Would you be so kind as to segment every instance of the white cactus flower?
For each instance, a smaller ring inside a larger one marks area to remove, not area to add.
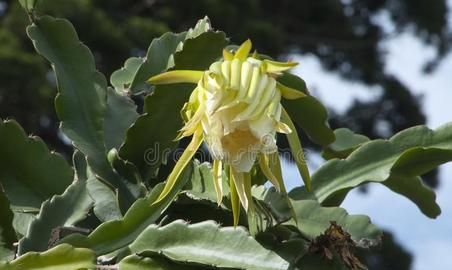
[[[268,60],[260,60],[256,55],[250,56],[252,41],[246,40],[233,55],[230,51],[224,50],[222,59],[211,64],[208,70],[202,71],[174,70],[150,78],[149,83],[154,84],[183,83],[189,82],[198,84],[182,111],[185,123],[179,134],[178,138],[193,136],[192,141],[174,168],[167,181],[167,185],[159,198],[163,198],[173,186],[176,179],[204,140],[214,160],[213,169],[218,200],[220,204],[223,196],[221,181],[223,164],[230,168],[231,188],[231,196],[235,192],[246,211],[251,203],[251,187],[250,172],[258,159],[261,170],[278,189],[285,191],[279,170],[269,165],[269,155],[277,156],[276,133],[292,134],[292,140],[297,136],[292,123],[281,105],[281,98],[293,99],[305,97],[304,93],[281,84],[276,80],[277,76],[298,64],[293,62],[279,62]],[[281,120],[285,115],[285,123]],[[238,213],[234,213],[234,217],[238,217]],[[298,148],[302,149],[298,141]]]

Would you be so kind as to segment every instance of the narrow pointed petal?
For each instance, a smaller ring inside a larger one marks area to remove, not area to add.
[[[199,81],[202,77],[204,73],[204,71],[185,70],[173,70],[175,71],[170,71],[163,73],[157,75],[152,77],[148,80],[148,83],[156,85],[162,84],[185,83],[198,83]]]
[[[277,178],[273,173],[269,166],[269,163],[268,156],[264,154],[261,154],[259,157],[259,164],[262,171],[265,176],[275,187],[279,192],[281,191],[281,187],[280,183]]]
[[[303,180],[307,190],[310,191],[311,189],[311,180],[309,172],[304,156],[304,152],[302,147],[295,127],[287,112],[283,107],[282,114],[282,121],[286,123],[292,131],[292,132],[286,135],[291,149],[292,154],[296,163],[301,176]]]
[[[234,56],[234,58],[244,61],[247,59],[252,47],[252,42],[248,39],[239,47]]]
[[[227,49],[223,49],[223,59],[226,60],[232,61],[234,59],[234,55],[228,50]]]
[[[268,165],[277,182],[280,187],[280,189],[283,194],[287,194],[284,183],[282,173],[281,164],[278,151],[264,156],[267,156],[265,157],[268,161]]]
[[[217,201],[218,205],[220,205],[222,201],[223,195],[222,174],[222,161],[220,160],[214,160],[213,165],[213,169],[214,185],[217,197]]]
[[[168,177],[164,188],[161,193],[157,199],[153,204],[157,203],[164,199],[170,192],[175,185],[177,180],[184,169],[188,163],[192,158],[200,146],[203,140],[202,129],[198,129],[193,136],[192,140],[183,153],[180,158],[177,162],[172,171]]]
[[[197,110],[190,120],[187,122],[181,130],[182,132],[182,136],[185,137],[190,136],[190,135],[195,133],[197,129],[198,129],[205,112],[205,103],[202,103]]]
[[[238,196],[243,207],[244,207],[245,211],[248,211],[249,202],[245,191],[245,184],[244,173],[236,171],[232,165],[231,167],[233,179],[237,193]]]
[[[271,73],[278,73],[289,70],[290,69],[298,65],[298,63],[296,62],[280,62],[266,59],[262,61],[264,62],[263,68],[264,72]]]
[[[253,216],[255,211],[252,198],[251,185],[252,187],[251,180],[251,174],[248,172],[244,173],[242,173],[243,177],[243,179],[245,195],[247,199],[248,203],[247,212],[249,216]]]
[[[235,184],[234,177],[232,171],[232,167],[228,166],[229,168],[230,191],[231,199],[231,204],[233,215],[233,219],[234,227],[238,226],[240,214],[240,202]]]
[[[308,96],[306,94],[300,91],[286,86],[278,82],[277,84],[277,88],[280,90],[282,97],[284,97],[286,99],[292,100]]]

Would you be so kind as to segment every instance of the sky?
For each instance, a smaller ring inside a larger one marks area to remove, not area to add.
[[[430,219],[423,215],[414,204],[407,199],[397,194],[391,192],[381,184],[371,184],[368,193],[364,195],[356,191],[351,191],[342,205],[351,214],[365,214],[371,217],[372,222],[384,229],[392,231],[398,241],[403,247],[414,255],[412,270],[452,269],[452,162],[442,166],[440,170],[440,186],[437,191],[437,203],[442,207],[442,214],[436,219]],[[382,45],[383,49],[387,50],[385,71],[395,75],[415,93],[422,95],[422,109],[428,117],[427,124],[430,128],[436,128],[445,123],[452,121],[452,54],[448,55],[433,74],[425,75],[422,71],[423,64],[434,56],[434,49],[425,45],[409,32],[385,41]],[[336,74],[324,70],[316,57],[310,55],[296,56],[294,60],[301,63],[294,72],[304,78],[313,95],[332,108],[340,112],[345,110],[355,99],[364,100],[370,100],[379,95],[380,91],[369,91],[366,86],[359,83],[345,81]],[[295,167],[289,164],[284,164],[287,179],[293,179],[293,183],[288,183],[289,188],[294,187],[301,180]],[[391,25],[385,14],[380,14],[376,20],[383,25],[387,31],[391,31]],[[317,167],[324,161],[319,157],[312,156],[310,167]],[[452,0],[449,0],[449,8],[452,8]],[[452,15],[448,23],[452,24]]]

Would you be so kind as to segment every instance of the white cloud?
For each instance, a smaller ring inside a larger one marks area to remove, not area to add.
[[[301,57],[295,55],[293,60],[301,63],[294,69],[294,73],[298,75],[305,80],[308,88],[313,95],[317,97],[329,107],[333,108],[339,112],[342,112],[350,106],[354,99],[363,101],[372,100],[381,95],[381,91],[379,87],[375,87],[372,89],[360,83],[356,82],[347,81],[343,79],[337,74],[325,71],[321,65],[320,61],[313,55],[304,55]]]

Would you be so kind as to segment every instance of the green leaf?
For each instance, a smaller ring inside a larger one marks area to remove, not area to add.
[[[33,210],[33,212],[23,211],[13,211],[14,215],[13,222],[13,226],[16,232],[19,236],[25,236],[27,233],[28,229],[30,225],[36,217]]]
[[[104,120],[107,109],[107,83],[103,75],[96,70],[93,56],[87,47],[80,42],[75,30],[69,21],[62,19],[56,19],[49,16],[45,16],[40,18],[32,25],[27,28],[28,34],[38,52],[51,62],[58,81],[58,94],[55,101],[56,111],[61,123],[62,130],[78,149],[87,156],[88,163],[99,177],[108,182],[118,190],[124,204],[122,208],[126,208],[134,201],[134,197],[120,177],[111,168],[106,157],[107,153],[104,142]]]
[[[424,126],[418,126],[401,131],[388,140],[374,140],[363,145],[353,152],[350,156],[343,160],[335,159],[328,161],[313,174],[312,183],[313,193],[323,205],[336,205],[340,204],[349,190],[360,185],[370,182],[378,182],[386,185],[394,191],[403,195],[415,203],[426,216],[434,218],[440,214],[440,209],[435,200],[435,195],[431,189],[419,182],[417,176],[425,173],[441,164],[452,160],[452,122],[432,131]],[[307,193],[300,187],[292,192],[292,197],[303,198]]]
[[[169,66],[169,59],[175,52],[178,45],[185,40],[186,32],[176,34],[174,33],[166,33],[159,38],[153,40],[148,49],[145,59],[137,69],[131,81],[129,90],[134,94],[138,94],[142,92],[148,92],[152,88],[146,82],[150,77],[166,70]]]
[[[217,197],[215,189],[214,179],[213,178],[211,164],[206,162],[199,164],[199,162],[195,161],[194,172],[191,180],[184,189],[183,193],[188,197],[194,200],[206,200],[216,204],[217,202]],[[229,192],[229,187],[226,181],[226,177],[223,173],[223,180],[222,184],[223,188],[223,194],[228,196]]]
[[[22,128],[14,121],[0,121],[0,182],[9,200],[13,210],[17,210],[38,211],[42,202],[54,195],[63,193],[67,186],[71,184],[73,177],[73,172],[71,168],[64,159],[60,155],[50,152],[44,142],[40,139],[36,137],[27,137]]]
[[[95,258],[93,252],[87,249],[78,248],[74,248],[67,244],[63,244],[42,253],[30,252],[8,263],[4,263],[0,262],[0,269],[5,270],[23,270],[27,269],[46,270],[68,270],[91,269],[95,268]]]
[[[113,190],[95,176],[90,168],[86,162],[85,156],[81,152],[75,151],[73,161],[76,172],[77,178],[78,179],[86,182],[86,186],[87,192],[93,203],[94,204],[93,211],[97,218],[102,222],[110,220],[118,219],[122,218],[122,214],[120,210],[118,200],[116,195]]]
[[[305,81],[301,78],[297,76],[287,72],[283,72],[283,74],[282,75],[277,77],[277,81],[283,84],[284,85],[294,89],[302,92],[307,95],[309,95],[309,92],[306,85]]]
[[[132,127],[128,130],[125,144],[121,148],[119,152],[120,157],[125,160],[133,163],[141,173],[143,180],[147,180],[155,176],[160,165],[165,162],[169,153],[178,143],[173,140],[176,138],[178,130],[182,127],[182,119],[180,115],[180,111],[191,93],[195,86],[191,84],[179,84],[175,85],[161,85],[155,88],[154,92],[146,97],[145,102],[144,115],[140,116]],[[222,50],[226,43],[225,33],[220,32],[206,32],[195,38],[186,40],[183,47],[182,51],[177,52],[174,56],[175,64],[175,69],[184,69],[205,70],[217,58],[221,56]],[[162,123],[165,123],[165,128],[161,129]]]
[[[155,256],[151,257],[141,257],[136,255],[132,255],[123,259],[119,264],[119,270],[171,270],[175,269],[182,270],[198,270],[201,268],[198,266],[192,266],[174,263],[167,259],[160,257]]]
[[[377,245],[381,240],[381,231],[374,225],[370,223],[370,219],[366,216],[360,215],[349,215],[344,209],[337,207],[322,207],[316,200],[290,200],[297,223],[294,219],[288,219],[292,217],[292,210],[286,198],[274,188],[266,189],[262,186],[253,188],[253,196],[260,201],[266,204],[271,211],[274,217],[279,223],[284,222],[285,225],[292,225],[298,228],[302,232],[304,236],[313,239],[323,233],[330,225],[330,221],[335,221],[347,231],[357,243],[367,247]]]
[[[123,67],[120,69],[113,72],[110,78],[110,81],[116,91],[120,92],[125,91],[127,91],[134,78],[136,73],[139,68],[143,63],[145,60],[144,58],[136,57],[132,57],[128,59],[127,59]]]
[[[334,221],[350,234],[352,239],[359,245],[365,247],[376,246],[381,242],[382,232],[374,225],[373,225],[368,217],[363,215],[349,215],[345,209],[337,207],[322,207],[316,200],[291,200],[295,213],[296,213],[297,223],[295,223],[293,219],[285,223],[287,225],[292,225],[297,227],[303,234],[311,239],[315,238],[322,234],[330,225],[330,221]]]
[[[19,2],[24,9],[28,12],[32,11],[34,10],[36,5],[38,1],[39,0],[19,0]]]
[[[279,225],[269,228],[268,230],[257,235],[257,240],[267,248],[275,252],[291,264],[291,269],[314,270],[344,270],[351,269],[346,267],[337,254],[336,250],[330,250],[333,256],[333,260],[328,260],[325,256],[320,253],[313,253],[309,252],[309,248],[312,242],[305,238],[301,238],[296,228],[288,225]]]
[[[177,185],[165,199],[157,203],[153,203],[158,197],[163,189],[163,183],[155,186],[147,198],[138,199],[131,207],[125,215],[123,219],[105,222],[94,230],[90,235],[86,236],[78,234],[71,235],[63,239],[62,242],[70,244],[77,247],[84,247],[92,249],[98,255],[107,254],[116,250],[124,247],[131,243],[147,226],[155,222],[160,218],[162,214],[171,203],[179,191],[187,182],[192,172],[192,166],[188,166],[181,175]]]
[[[105,184],[101,180],[97,179],[93,173],[90,170],[88,174],[89,174],[87,184],[88,193],[94,202],[94,206],[93,211],[96,216],[99,220],[103,222],[111,220],[117,220],[122,218],[123,216],[120,210],[119,205],[118,199],[114,191]]]
[[[163,255],[174,261],[202,264],[218,268],[233,268],[253,270],[254,269],[265,270],[288,269],[289,264],[273,252],[264,248],[241,227],[234,228],[228,227],[221,228],[217,223],[210,221],[203,222],[195,224],[188,224],[183,221],[179,220],[162,227],[155,225],[148,226],[133,243],[128,247],[132,253],[155,252]]]
[[[347,157],[356,149],[363,144],[369,141],[369,138],[363,135],[357,134],[350,130],[346,128],[338,128],[334,132],[336,139],[333,143],[326,148],[322,153],[322,157],[327,160],[337,158],[343,159]]]
[[[202,19],[198,20],[197,25],[196,23],[195,27],[191,28],[185,33],[181,33],[184,37],[184,41],[191,39],[197,38],[199,36],[204,33],[213,31],[212,27],[211,26],[209,18],[206,16]],[[174,67],[175,62],[174,61],[174,54],[169,56],[168,63],[167,69]],[[180,41],[175,49],[175,53],[180,51],[183,50],[183,49],[185,42]]]
[[[436,197],[435,192],[425,185],[420,177],[412,177],[392,176],[384,182],[384,185],[394,192],[406,197],[416,203],[427,216],[432,217],[441,213],[440,207],[435,203]]]
[[[13,245],[17,240],[16,234],[13,227],[13,212],[11,211],[9,202],[0,185],[0,261],[4,261],[12,259],[14,255],[13,249]]]
[[[66,190],[62,195],[56,195],[42,204],[40,212],[36,219],[31,224],[25,237],[20,240],[18,251],[19,255],[25,254],[26,252],[33,251],[41,252],[47,250],[49,241],[51,238],[53,229],[60,227],[67,227],[72,226],[86,217],[92,206],[92,200],[87,191],[86,184],[86,179],[81,179],[79,178],[74,181]]]
[[[194,27],[189,29],[186,35],[186,38],[184,39],[190,39],[195,38],[206,32],[212,31],[210,20],[206,15],[203,19],[198,20],[198,21]]]
[[[261,232],[256,235],[256,240],[266,248],[273,251],[290,263],[291,267],[290,269],[299,269],[294,267],[297,263],[308,251],[310,243],[307,239],[300,237],[300,233],[297,228],[292,226],[282,225],[275,225],[277,226],[270,227],[265,231]]]
[[[290,206],[285,195],[279,192],[273,187],[267,189],[263,186],[254,186],[252,190],[253,197],[266,205],[266,208],[270,210],[272,215],[278,223],[286,221],[292,217],[292,214]]]
[[[331,144],[335,140],[334,133],[330,128],[327,122],[328,116],[326,108],[317,99],[310,95],[307,91],[305,82],[300,78],[294,75],[288,73],[284,73],[283,76],[278,77],[278,81],[284,85],[300,91],[308,95],[307,96],[299,99],[291,100],[283,99],[282,104],[293,121],[295,123],[305,132],[314,143],[324,146]]]
[[[115,91],[111,88],[107,88],[107,108],[105,116],[104,125],[104,133],[106,149],[109,150],[113,148],[119,149],[125,139],[126,133],[129,127],[135,122],[139,115],[136,111],[136,106],[133,102],[129,97]]]
[[[303,181],[308,191],[311,189],[311,180],[309,170],[306,161],[305,155],[295,126],[292,121],[290,117],[287,113],[285,109],[281,110],[283,111],[281,119],[285,122],[292,131],[290,134],[286,134],[287,138],[291,151],[291,152]],[[277,165],[278,167],[280,163],[278,159]],[[285,184],[280,180],[282,186]]]
[[[5,261],[9,261],[13,259],[14,259],[14,251],[9,247],[4,247],[7,246],[4,242],[2,238],[2,229],[0,226],[0,263]]]
[[[319,254],[306,254],[306,255],[302,257],[298,263],[300,269],[307,270],[350,270],[350,268],[345,265],[338,257],[337,254],[332,255],[334,256],[332,260],[331,261],[326,259],[323,255]]]

